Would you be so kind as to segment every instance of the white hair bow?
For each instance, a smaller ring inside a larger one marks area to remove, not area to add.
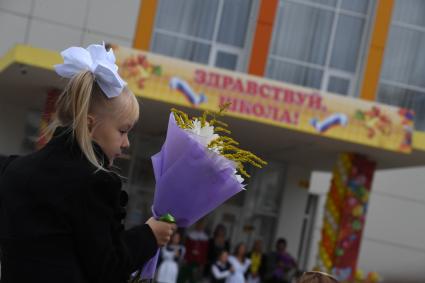
[[[122,79],[118,73],[118,67],[115,63],[115,57],[112,50],[106,51],[105,45],[93,44],[85,49],[81,47],[71,47],[61,52],[61,55],[64,60],[64,64],[54,65],[56,73],[65,78],[70,78],[82,71],[89,70],[94,74],[96,82],[108,98],[118,97],[127,83]]]

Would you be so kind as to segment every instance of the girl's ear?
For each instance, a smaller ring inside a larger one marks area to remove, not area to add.
[[[87,122],[89,133],[91,134],[94,127],[95,119],[92,115],[88,115],[87,118]]]

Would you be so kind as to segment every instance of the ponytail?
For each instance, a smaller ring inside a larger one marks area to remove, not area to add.
[[[90,163],[95,166],[98,170],[107,170],[102,162],[97,158],[92,145],[92,140],[90,135],[90,131],[88,123],[88,118],[91,104],[96,100],[105,100],[107,99],[95,82],[94,75],[88,70],[76,74],[70,81],[56,103],[56,116],[50,128],[53,129],[59,126],[69,127],[72,131],[72,134],[77,141],[83,153]]]

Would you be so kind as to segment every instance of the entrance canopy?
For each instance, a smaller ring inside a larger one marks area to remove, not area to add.
[[[251,150],[268,161],[288,162],[308,167],[314,170],[331,170],[340,152],[354,152],[366,155],[378,163],[378,168],[393,168],[425,165],[425,133],[414,131],[413,126],[414,113],[408,110],[372,102],[340,96],[311,89],[248,75],[214,68],[118,46],[113,46],[122,77],[127,81],[131,90],[140,98],[141,116],[138,127],[147,136],[165,136],[169,112],[171,107],[182,109],[192,115],[197,115],[204,110],[216,111],[220,104],[227,102],[231,103],[224,121],[228,122],[235,138],[241,143],[241,147]],[[54,89],[62,89],[67,82],[54,73],[53,65],[63,62],[58,52],[18,45],[4,56],[0,61],[0,103],[7,102],[14,104],[24,103],[31,105],[32,109],[43,111],[47,93]]]

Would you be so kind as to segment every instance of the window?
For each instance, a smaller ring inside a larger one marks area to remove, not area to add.
[[[233,70],[242,70],[247,50],[247,38],[251,24],[254,22],[253,18],[255,9],[252,8],[256,1],[252,0],[183,0],[179,1],[171,0],[160,0],[159,3],[151,50],[157,53],[196,62]]]
[[[425,53],[422,51],[425,50],[425,1],[417,0],[406,1],[396,0],[392,20],[381,73],[380,85],[377,99],[381,102],[405,108],[409,108],[414,110],[416,114],[415,123],[415,128],[421,130],[425,130]]]
[[[363,0],[359,1],[345,0],[281,0],[275,23],[266,76],[274,79],[344,95],[354,95],[355,87],[353,83],[358,74],[360,62],[364,48],[371,7],[371,1]]]

